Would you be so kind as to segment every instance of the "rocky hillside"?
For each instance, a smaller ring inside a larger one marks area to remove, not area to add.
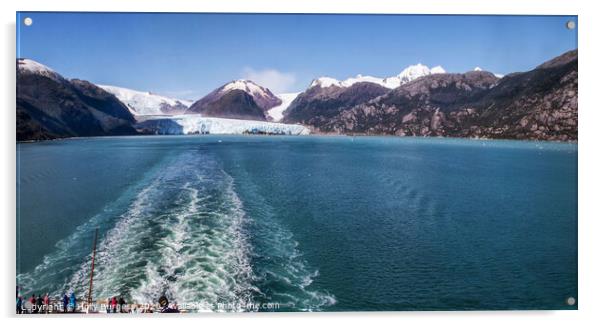
[[[311,126],[316,127],[322,126],[330,122],[342,110],[370,100],[387,93],[389,89],[377,84],[368,82],[358,82],[348,87],[344,87],[334,84],[314,81],[311,87],[304,92],[299,94],[284,113],[284,117],[282,121],[286,123],[300,123]]]
[[[577,140],[577,90],[578,82],[577,51],[573,50],[553,59],[528,72],[514,73],[499,79],[489,72],[477,71],[460,74],[433,74],[419,78],[382,95],[354,105],[334,105],[320,110],[334,110],[337,114],[319,119],[300,119],[294,116],[289,121],[305,121],[318,132],[352,134],[469,137],[517,139],[560,140]]]
[[[122,135],[137,134],[132,126],[134,119],[127,107],[114,96],[93,84],[80,80],[69,80],[47,67],[32,60],[24,59],[17,59],[17,101],[16,105],[17,127],[17,141],[52,139],[56,138],[82,136]]]

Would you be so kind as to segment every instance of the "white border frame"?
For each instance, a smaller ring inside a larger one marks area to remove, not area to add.
[[[422,322],[428,325],[473,325],[505,325],[524,322],[566,326],[571,323],[592,323],[601,318],[596,318],[596,306],[599,302],[601,270],[600,254],[595,251],[602,246],[598,233],[601,225],[598,204],[601,196],[598,185],[602,184],[600,168],[601,161],[599,121],[602,121],[602,110],[598,96],[602,74],[600,67],[601,14],[594,1],[576,0],[566,1],[550,0],[546,1],[524,0],[467,1],[423,0],[404,3],[400,1],[374,0],[358,2],[330,0],[300,0],[287,2],[283,0],[226,0],[194,3],[189,0],[112,0],[82,1],[56,0],[50,1],[36,0],[2,1],[2,64],[4,73],[0,79],[3,103],[0,120],[3,125],[1,146],[3,155],[0,179],[2,183],[1,194],[4,228],[1,242],[4,261],[0,270],[1,309],[3,318],[14,317],[14,302],[12,296],[15,284],[15,187],[16,183],[15,132],[15,11],[67,11],[180,12],[321,13],[389,13],[412,14],[504,14],[579,15],[579,56],[581,85],[579,91],[579,311],[459,312],[315,313],[292,313],[212,315],[194,316],[200,319],[179,316],[178,323],[193,324],[212,322],[223,322],[227,324],[282,324],[305,325],[309,323],[342,323],[346,325],[362,325],[374,318],[381,324],[398,324],[402,322]],[[82,318],[50,318],[44,319],[22,318],[15,323],[82,324]],[[87,318],[84,323],[103,324],[135,321],[127,318],[104,320]],[[160,324],[167,322],[162,318],[136,318],[137,322]]]

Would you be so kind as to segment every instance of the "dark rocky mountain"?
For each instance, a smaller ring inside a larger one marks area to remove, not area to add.
[[[425,76],[397,88],[383,95],[355,105],[341,106],[335,105],[337,114],[328,119],[318,119],[308,120],[316,132],[353,134],[468,137],[547,140],[577,140],[577,91],[578,81],[577,50],[573,50],[553,59],[528,72],[514,73],[499,79],[489,72],[477,71],[461,74],[438,74]]]
[[[253,118],[253,120],[266,120],[264,112],[282,103],[281,99],[276,96],[268,89],[258,85],[248,80],[237,80],[226,84],[213,91],[201,99],[192,104],[186,113],[200,113],[208,116],[241,119],[234,116],[248,116]],[[227,101],[230,104],[235,104],[232,99],[238,98],[245,107],[233,108],[228,110],[236,113],[233,115],[216,111],[217,108],[226,108]],[[246,96],[239,95],[241,92],[246,94],[251,98],[255,105],[249,105]],[[258,115],[254,111],[254,106],[260,107],[262,114]],[[244,112],[245,108],[252,111]]]
[[[326,87],[317,83],[312,83],[312,86],[303,93],[299,94],[284,113],[283,122],[288,123],[300,123],[318,128],[330,122],[332,118],[338,115],[340,111],[368,101],[377,97],[383,95],[390,90],[375,83],[365,82],[360,82],[348,87],[341,87],[333,85]]]
[[[115,96],[86,81],[78,80],[68,80],[47,67],[29,59],[17,59],[17,101],[16,105],[17,125],[17,141],[53,139],[66,137],[85,136],[121,135],[137,134],[132,126],[134,119],[125,105],[118,100]]]
[[[258,106],[251,95],[244,91],[236,89],[227,92],[221,96],[218,100],[197,106],[198,101],[190,107],[196,112],[208,117],[214,117],[235,119],[254,120],[267,121],[263,109]]]

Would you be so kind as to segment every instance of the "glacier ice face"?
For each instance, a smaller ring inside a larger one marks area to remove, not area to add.
[[[300,125],[248,120],[227,119],[223,118],[203,117],[198,114],[184,114],[186,115],[163,116],[148,116],[140,120],[138,127],[152,133],[159,134],[263,134],[294,135],[306,135],[311,132],[307,127]]]

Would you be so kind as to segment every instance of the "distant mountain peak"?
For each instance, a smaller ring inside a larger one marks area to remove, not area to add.
[[[272,108],[282,104],[282,100],[271,92],[268,88],[259,85],[250,80],[242,79],[238,79],[227,83],[221,86],[194,103],[190,106],[186,113],[199,113],[208,116],[240,119],[265,120],[265,112]],[[233,110],[232,105],[240,106],[236,110]],[[258,113],[256,108],[260,108]]]
[[[410,82],[414,80],[428,75],[442,73],[446,73],[443,67],[439,66],[433,67],[432,69],[425,65],[419,63],[415,65],[411,65],[406,68],[397,76],[400,81],[400,85]]]
[[[318,87],[325,88],[333,87],[331,86],[342,88],[349,87],[360,82],[367,82],[377,84],[386,88],[393,89],[421,77],[434,74],[446,73],[445,69],[440,66],[429,68],[428,66],[418,63],[419,64],[407,66],[399,75],[395,76],[383,78],[359,74],[354,77],[348,78],[342,81],[331,77],[324,76],[313,80],[308,88]]]
[[[265,96],[270,90],[257,84],[250,80],[242,79],[237,79],[239,80],[234,80],[224,85],[220,88],[220,92],[224,93],[235,89],[244,91],[252,95],[260,95]]]
[[[397,76],[401,81],[402,83],[406,83],[418,78],[421,77],[432,74],[431,73],[429,67],[426,66],[419,63],[415,65],[411,65],[407,67]]]
[[[225,84],[210,94],[208,95],[211,99],[222,96],[227,93],[234,90],[241,90],[253,97],[254,101],[265,111],[266,111],[273,107],[281,104],[281,100],[267,88],[259,85],[251,80],[243,79],[237,79]]]

